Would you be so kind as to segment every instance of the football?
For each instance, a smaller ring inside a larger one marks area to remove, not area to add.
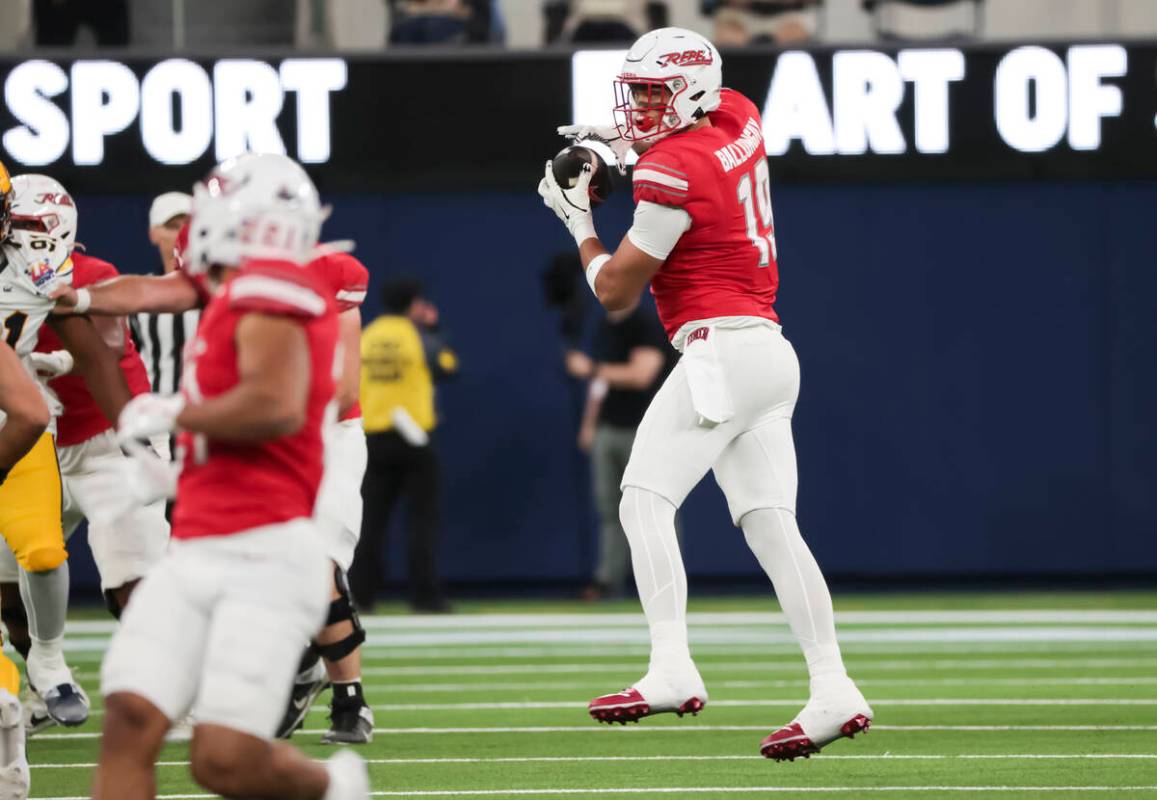
[[[613,188],[611,172],[607,164],[600,155],[590,148],[579,145],[572,145],[561,150],[552,160],[552,170],[555,178],[564,189],[573,188],[585,163],[592,163],[594,172],[589,189],[592,206],[598,205],[607,199]]]

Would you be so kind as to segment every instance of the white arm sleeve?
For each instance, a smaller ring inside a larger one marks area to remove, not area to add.
[[[683,209],[642,200],[638,204],[634,214],[632,226],[627,234],[628,239],[638,248],[649,255],[660,260],[666,260],[683,233],[691,228],[691,218],[688,212]]]

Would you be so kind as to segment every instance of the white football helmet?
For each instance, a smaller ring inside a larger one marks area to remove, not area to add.
[[[70,255],[75,245],[78,217],[76,205],[67,190],[55,179],[39,174],[23,174],[11,178],[12,197],[10,230],[6,242],[18,248],[26,266],[21,277],[27,286],[37,293],[46,294],[62,279],[71,273]]]
[[[204,181],[194,187],[187,248],[181,266],[193,275],[206,273],[213,264],[236,268],[244,259],[259,258],[286,260],[303,264],[313,259],[322,224],[329,211],[321,206],[316,188],[302,167],[287,156],[276,154],[246,154],[220,163]]]
[[[685,29],[670,27],[652,31],[639,38],[629,50],[615,84],[616,97],[615,122],[621,136],[628,141],[657,140],[691,125],[719,106],[722,85],[721,58],[715,46],[701,35]]]

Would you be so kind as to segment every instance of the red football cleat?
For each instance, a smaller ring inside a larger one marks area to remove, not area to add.
[[[691,697],[680,704],[668,707],[654,706],[647,702],[640,692],[634,688],[629,688],[617,693],[601,696],[591,701],[588,707],[589,713],[596,721],[610,724],[619,723],[624,725],[628,722],[635,722],[644,717],[660,713],[672,712],[681,717],[687,713],[695,715],[705,707],[705,703],[697,697]]]
[[[759,750],[763,756],[778,761],[791,761],[798,757],[808,758],[812,754],[820,752],[821,748],[840,738],[853,738],[857,733],[867,732],[871,724],[871,719],[863,714],[857,714],[842,725],[836,735],[821,741],[814,741],[811,737],[807,736],[798,722],[794,722],[777,730],[764,739]]]

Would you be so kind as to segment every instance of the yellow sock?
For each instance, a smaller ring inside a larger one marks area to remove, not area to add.
[[[12,660],[5,655],[0,654],[0,689],[6,689],[15,697],[19,697],[20,683],[20,672]]]

